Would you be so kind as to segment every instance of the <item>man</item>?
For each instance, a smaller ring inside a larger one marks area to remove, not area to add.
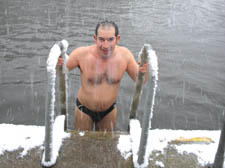
[[[141,67],[139,67],[135,60],[133,55],[127,48],[123,47],[117,45],[120,39],[120,37],[117,25],[113,22],[107,21],[103,21],[96,26],[95,35],[93,36],[94,40],[94,44],[86,47],[80,47],[76,49],[70,54],[67,62],[66,63],[66,67],[71,70],[77,67],[80,69],[80,73],[81,85],[78,91],[77,96],[75,110],[74,112],[75,116],[75,129],[84,131],[85,130],[92,130],[95,123],[97,130],[104,131],[112,131],[115,129],[117,112],[116,101],[121,80],[124,72],[127,72],[131,78],[135,81],[139,70],[140,71],[147,74],[148,70],[148,64],[145,64]]]

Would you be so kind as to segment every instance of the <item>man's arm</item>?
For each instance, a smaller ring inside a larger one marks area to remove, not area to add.
[[[137,63],[135,59],[134,58],[133,54],[128,50],[127,52],[128,56],[128,59],[127,72],[129,75],[133,80],[133,81],[137,81],[136,80],[138,73],[139,72],[145,73],[145,78],[144,82],[146,82],[148,78],[148,63],[147,63],[140,67]]]
[[[66,63],[66,66],[68,70],[71,70],[77,67],[79,64],[78,58],[80,53],[81,52],[79,48],[74,50],[70,53],[70,54],[68,59]]]
[[[126,53],[128,57],[128,59],[127,70],[126,70],[128,74],[134,82],[135,80],[136,82],[137,73],[138,75],[138,70],[139,68],[137,63],[132,53],[128,50],[127,49]]]

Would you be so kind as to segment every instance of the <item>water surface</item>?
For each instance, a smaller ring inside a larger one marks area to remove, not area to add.
[[[225,107],[225,70],[224,66],[225,60],[225,2],[221,0],[208,1],[204,0],[189,0],[185,1],[171,0],[146,1],[142,0],[117,1],[91,0],[66,0],[62,1],[44,0],[37,1],[33,0],[1,0],[0,5],[0,123],[44,125],[45,101],[47,84],[46,67],[46,60],[51,47],[57,41],[64,39],[69,40],[69,53],[76,47],[89,45],[93,43],[93,35],[97,22],[107,19],[115,21],[119,25],[121,38],[120,44],[130,49],[138,61],[137,55],[144,43],[150,43],[156,51],[159,61],[159,79],[153,118],[152,123],[152,128],[190,129],[220,129]],[[129,108],[133,94],[134,84],[129,77],[125,74],[121,84],[118,100],[118,113],[117,126],[118,130],[126,130],[128,123]],[[76,93],[79,86],[79,70],[73,70],[69,76],[69,126],[73,128],[73,112]],[[138,118],[142,120],[143,106],[139,110]]]

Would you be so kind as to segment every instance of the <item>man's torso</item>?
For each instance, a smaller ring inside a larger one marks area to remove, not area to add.
[[[124,53],[122,48],[118,46],[115,48],[114,53],[111,57],[107,59],[103,59],[96,56],[94,50],[94,46],[90,46],[86,48],[85,54],[79,56],[79,63],[81,74],[81,86],[78,92],[78,97],[82,104],[90,109],[94,111],[104,111],[113,104],[116,100],[119,88],[120,82],[125,71],[127,67],[127,57]]]

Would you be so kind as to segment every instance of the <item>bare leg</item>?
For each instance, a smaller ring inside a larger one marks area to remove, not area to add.
[[[74,122],[75,120],[74,127],[75,125],[75,130],[84,131],[92,131],[93,127],[93,122],[92,120],[88,115],[81,111],[75,106],[74,115],[75,119]]]
[[[97,124],[99,131],[114,131],[116,126],[117,109],[118,108],[114,108],[110,113],[105,116],[102,120],[97,123]]]

